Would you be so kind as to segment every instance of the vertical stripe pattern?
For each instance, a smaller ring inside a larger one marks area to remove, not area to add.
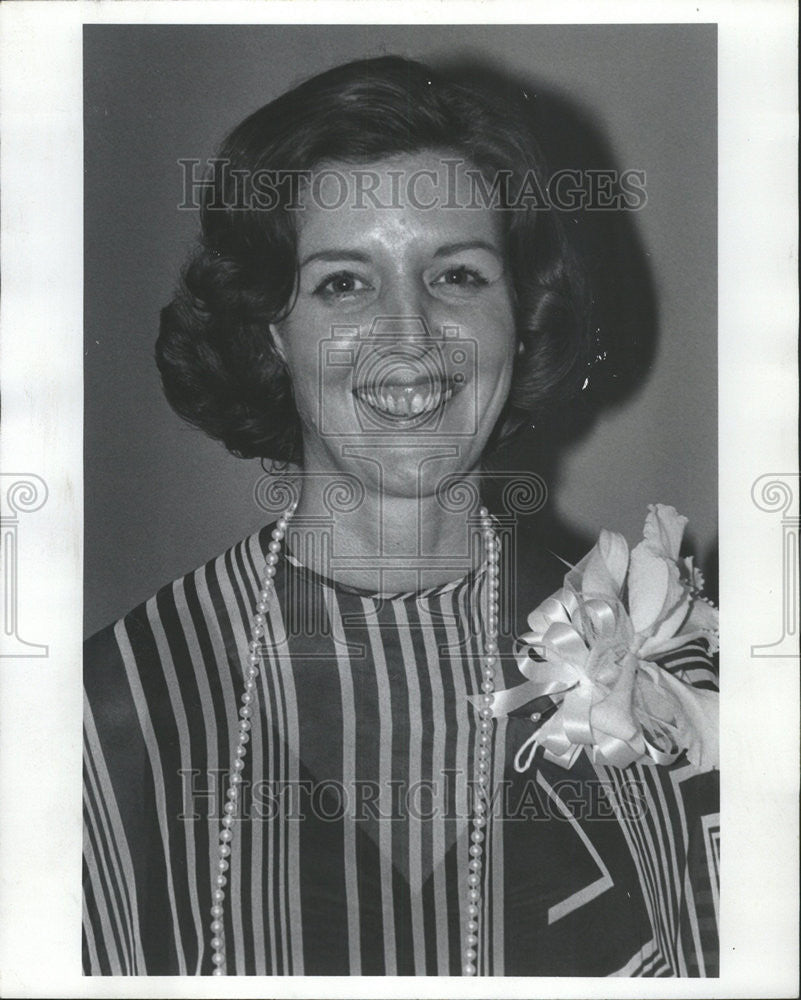
[[[281,558],[272,595],[228,870],[223,925],[229,973],[292,975],[459,975],[462,965],[477,725],[470,697],[480,692],[485,569],[457,581],[416,593],[380,597],[318,577],[289,556]],[[211,974],[209,927],[218,838],[237,728],[249,629],[270,526],[173,584],[87,643],[85,663],[84,967],[89,974]],[[683,769],[578,767],[567,773],[538,758],[528,775],[516,775],[510,761],[532,726],[525,714],[496,722],[491,755],[493,798],[484,838],[477,967],[484,975],[714,975],[717,903],[718,831],[711,776],[698,780]],[[715,685],[716,675],[701,646],[675,653],[669,668],[705,688]],[[640,813],[627,808],[627,782],[639,788]],[[501,649],[505,682],[513,683],[509,641]],[[517,603],[530,607],[542,600],[520,594]]]

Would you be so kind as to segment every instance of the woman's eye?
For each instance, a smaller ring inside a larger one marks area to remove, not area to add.
[[[440,274],[432,281],[432,285],[460,289],[476,288],[487,285],[489,281],[477,270],[463,265],[450,268]]]
[[[327,298],[344,298],[361,292],[370,290],[371,286],[365,281],[350,272],[340,272],[328,276],[320,282],[314,290],[314,294]]]

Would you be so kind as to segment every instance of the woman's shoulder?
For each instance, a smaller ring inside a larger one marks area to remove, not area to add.
[[[96,700],[111,696],[117,679],[128,687],[153,683],[153,673],[163,675],[166,670],[180,674],[194,662],[215,660],[234,650],[242,628],[242,620],[249,615],[254,583],[258,576],[269,539],[270,525],[242,539],[202,565],[164,585],[151,596],[88,638],[84,644],[84,682],[87,693]]]
[[[522,518],[507,528],[509,542],[501,548],[510,564],[510,572],[505,573],[505,579],[514,586],[507,599],[512,601],[516,634],[527,630],[526,619],[530,612],[562,587],[566,571],[583,556],[590,546],[584,539],[544,512],[532,518]]]
[[[272,525],[268,525],[244,537],[220,553],[191,570],[162,585],[147,598],[90,636],[85,643],[86,647],[91,647],[122,628],[137,630],[137,623],[167,606],[178,607],[181,593],[197,593],[198,600],[202,602],[207,593],[214,594],[228,586],[239,585],[258,571],[266,556]]]

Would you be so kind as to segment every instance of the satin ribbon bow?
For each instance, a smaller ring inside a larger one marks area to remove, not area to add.
[[[700,598],[689,583],[681,583],[677,552],[686,520],[672,509],[658,505],[650,508],[642,541],[630,555],[623,536],[604,531],[592,551],[566,575],[564,586],[528,616],[529,630],[517,641],[514,658],[525,682],[515,687],[495,692],[493,716],[503,717],[545,695],[558,706],[519,749],[514,760],[517,771],[528,769],[540,745],[550,758],[569,768],[584,749],[595,762],[623,768],[634,762],[670,764],[686,751],[689,762],[704,771],[718,765],[717,722],[717,692],[694,688],[655,662],[658,655],[675,650],[702,635],[713,647],[717,633],[717,611],[709,606],[695,607]],[[620,597],[626,589],[629,608]]]
[[[622,768],[648,755],[656,763],[672,763],[681,751],[675,740],[676,728],[668,721],[637,710],[635,691],[639,662],[632,650],[634,634],[624,608],[597,597],[581,601],[576,594],[563,588],[529,617],[530,631],[522,635],[514,658],[527,683],[496,695],[498,715],[547,694],[560,708],[519,748],[514,765],[520,772],[529,768],[538,744],[551,757],[569,768],[584,747],[597,762]],[[532,659],[532,648],[542,659]],[[649,722],[650,732],[642,723]]]

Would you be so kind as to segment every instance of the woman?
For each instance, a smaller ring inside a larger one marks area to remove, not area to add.
[[[589,353],[582,289],[553,211],[541,211],[527,192],[545,189],[540,158],[519,112],[406,59],[386,58],[345,65],[314,78],[258,111],[229,135],[203,197],[203,242],[163,320],[156,353],[167,396],[177,412],[240,455],[292,464],[282,516],[263,530],[169,587],[88,642],[86,664],[85,966],[90,973],[645,975],[714,975],[714,910],[704,835],[715,807],[714,774],[675,754],[661,766],[613,766],[587,753],[567,762],[541,745],[520,770],[520,753],[555,715],[556,700],[534,690],[510,711],[499,712],[496,696],[521,682],[515,643],[530,612],[560,587],[565,568],[540,539],[522,539],[509,504],[488,512],[482,458],[518,426],[581,389]],[[714,680],[702,641],[676,662],[704,687]]]

